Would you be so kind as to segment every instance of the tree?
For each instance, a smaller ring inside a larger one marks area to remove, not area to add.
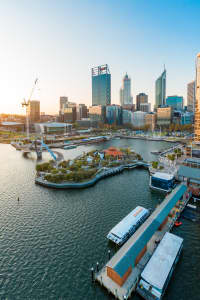
[[[143,160],[142,156],[140,154],[136,154],[137,159],[139,160]]]
[[[37,164],[36,167],[36,171],[39,172],[48,172],[49,171],[50,172],[53,167],[52,167],[51,163],[47,162],[41,164]]]
[[[175,154],[170,154],[172,155],[168,154],[167,157],[169,160],[174,161],[175,159]]]
[[[180,124],[175,124],[175,126],[174,130],[176,131],[180,131],[181,127],[180,129]]]
[[[169,128],[169,132],[173,132],[175,128],[175,126],[172,122],[172,124],[170,124]]]
[[[158,167],[158,162],[157,161],[153,161],[152,163],[152,167],[155,169],[159,168]]]
[[[63,160],[65,161],[60,162],[58,166],[63,168],[67,168],[69,165],[69,160],[67,161]]]

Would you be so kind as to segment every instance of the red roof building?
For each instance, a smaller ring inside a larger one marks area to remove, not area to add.
[[[116,148],[114,147],[109,147],[108,149],[104,150],[103,151],[105,155],[109,155],[115,157],[115,158],[117,157],[121,158],[123,155],[123,153]]]

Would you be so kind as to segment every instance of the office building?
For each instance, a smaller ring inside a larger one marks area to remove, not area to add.
[[[194,114],[195,110],[195,81],[191,81],[193,82],[188,83],[187,88],[187,109],[189,112],[193,112]]]
[[[135,111],[137,112],[133,112],[133,123],[134,127],[141,128],[139,127],[144,127],[145,123],[145,117],[146,113],[141,111]]]
[[[76,116],[76,103],[72,102],[69,102],[68,97],[63,96],[61,97],[60,98],[60,102],[59,117],[59,121],[62,122],[70,122],[74,123],[75,122],[77,117]]]
[[[173,124],[177,124],[181,125],[182,112],[180,111],[174,111],[173,114],[172,118],[172,122]]]
[[[87,118],[88,116],[88,110],[86,105],[84,104],[79,104],[78,106],[77,104],[76,110],[77,118],[75,119],[80,120],[83,118]]]
[[[93,106],[89,107],[89,117],[91,121],[96,121],[100,123],[105,123],[106,117],[106,106],[103,106],[99,105],[97,106]]]
[[[29,102],[28,111],[30,122],[36,122],[40,121],[40,101],[32,100]]]
[[[129,124],[133,124],[133,112],[129,110],[123,109],[122,112],[122,121],[123,125]]]
[[[64,96],[61,96],[60,99],[60,104],[59,111],[62,112],[63,112],[66,107],[67,107],[68,101],[68,97]]]
[[[196,85],[195,83],[196,89],[195,94],[196,98],[195,105],[195,132],[194,130],[195,136],[195,142],[200,142],[200,52],[197,56],[196,61]]]
[[[122,108],[126,110],[135,111],[135,104],[132,104],[128,105],[123,105]]]
[[[120,90],[120,102],[121,106],[128,105],[132,105],[133,103],[133,97],[131,95],[131,79],[128,77],[127,72],[123,79],[123,86]]]
[[[189,112],[183,112],[181,115],[181,125],[183,125],[192,124],[193,122],[193,113]]]
[[[151,104],[149,103],[141,103],[140,106],[140,111],[148,113],[151,111]]]
[[[106,106],[106,123],[109,125],[121,125],[122,123],[122,110],[121,106],[117,105],[109,105],[111,106]]]
[[[150,112],[152,113],[147,113],[145,116],[145,125],[146,125],[148,126],[150,130],[154,131],[155,130],[156,122],[156,115],[157,117],[156,113]]]
[[[111,75],[107,63],[106,65],[102,65],[94,68],[92,68],[92,105],[110,105],[111,103]]]
[[[99,122],[94,120],[92,120],[89,118],[82,118],[81,120],[77,120],[77,124],[79,127],[86,128],[91,128],[89,127],[97,128],[99,124]]]
[[[173,107],[169,106],[165,106],[163,107],[158,107],[157,110],[157,125],[160,126],[168,126],[170,125],[172,121],[173,111]]]
[[[174,110],[183,110],[183,101],[184,101],[182,96],[168,96],[166,99],[166,105],[169,106],[173,107]]]
[[[166,104],[165,100],[166,98],[166,71],[165,68],[163,72],[160,76],[156,81],[155,84],[155,108],[157,108]]]
[[[63,122],[75,123],[76,121],[76,104],[75,106],[73,105],[69,106],[64,109],[63,117],[63,121],[62,119]]]
[[[185,111],[187,112],[181,111],[175,111],[173,112],[172,123],[174,124],[185,125],[192,124],[193,122],[193,117],[194,117],[193,113],[189,112]]]
[[[145,94],[145,93],[141,93],[137,95],[136,98],[136,109],[137,111],[141,111],[140,105],[143,104],[149,103],[148,102],[148,95]]]
[[[52,122],[56,121],[56,116],[50,115],[43,113],[41,113],[40,118],[40,122]]]

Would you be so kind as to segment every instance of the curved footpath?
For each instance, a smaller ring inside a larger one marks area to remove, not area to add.
[[[109,169],[105,171],[100,174],[98,174],[93,178],[90,180],[84,182],[78,183],[73,182],[69,183],[70,182],[62,183],[53,183],[43,179],[44,178],[38,177],[35,178],[35,183],[49,188],[62,189],[77,189],[86,188],[92,186],[100,180],[109,176],[118,174],[119,173],[123,172],[124,169],[131,169],[139,167],[147,168],[148,170],[149,164],[141,161],[136,161],[134,163]]]

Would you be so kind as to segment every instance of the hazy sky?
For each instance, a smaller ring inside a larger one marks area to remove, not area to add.
[[[143,92],[147,93],[152,104],[154,104],[154,91],[155,81],[162,71],[165,63],[167,71],[167,95],[182,95],[186,98],[186,84],[195,78],[195,56],[200,50],[200,0],[0,0],[0,112],[15,113],[24,113],[20,104],[23,98],[29,96],[35,77],[39,78],[38,87],[32,99],[39,99],[41,103],[41,111],[48,113],[58,113],[59,96],[66,95],[72,101],[91,105],[91,67],[107,63],[111,71],[112,103],[119,104],[119,91],[125,71],[132,77],[132,91],[135,103],[136,93]]]

